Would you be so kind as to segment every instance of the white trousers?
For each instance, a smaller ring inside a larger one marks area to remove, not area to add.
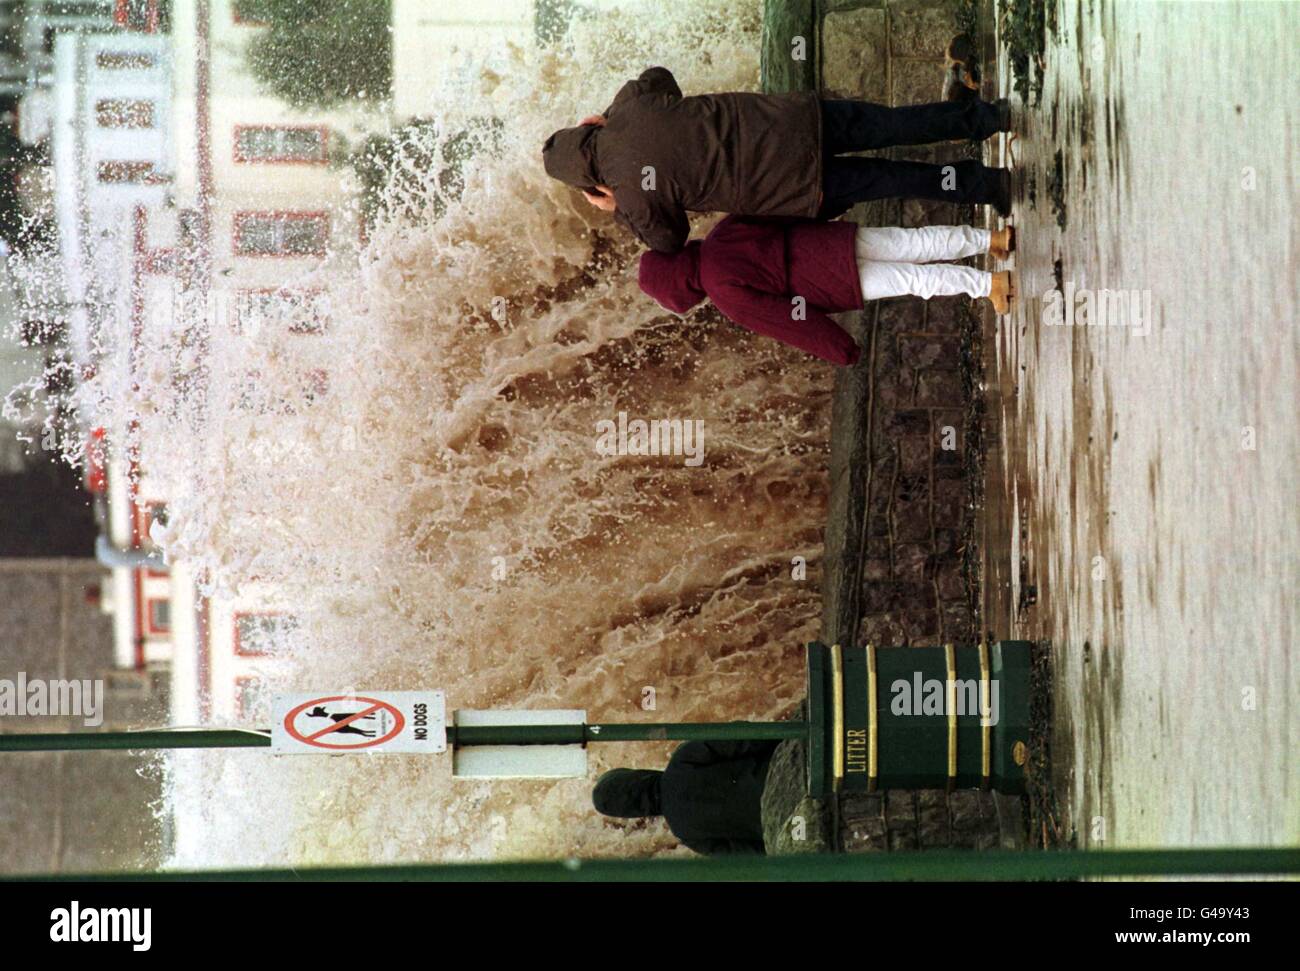
[[[959,259],[988,252],[991,232],[967,226],[928,226],[915,228],[881,227],[859,227],[856,238],[856,253],[863,296],[866,301],[911,295],[927,299],[936,296],[965,294],[971,297],[986,297],[990,294],[992,273],[970,267],[934,262]]]

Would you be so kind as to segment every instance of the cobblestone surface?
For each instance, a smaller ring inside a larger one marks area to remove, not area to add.
[[[979,633],[966,547],[973,531],[970,470],[979,466],[965,450],[973,390],[961,371],[971,303],[965,297],[924,300],[910,297],[876,302],[843,323],[863,342],[863,359],[855,369],[837,377],[831,468],[833,486],[827,538],[824,640],[909,646],[975,642]],[[897,105],[938,100],[941,94],[945,46],[956,30],[953,3],[943,0],[824,0],[816,7],[820,89],[824,96],[883,101]],[[842,796],[836,805],[838,849],[849,852],[957,847],[983,849],[1024,843],[1018,800],[973,791],[948,793],[940,790]],[[974,209],[908,199],[860,206],[848,216],[861,224],[914,226],[971,222]],[[966,143],[889,150],[887,156],[940,163],[969,157]],[[844,620],[858,617],[856,631]]]

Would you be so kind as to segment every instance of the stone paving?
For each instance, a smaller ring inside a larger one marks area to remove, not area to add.
[[[149,757],[137,753],[88,751],[4,754],[4,781],[0,788],[0,874],[19,874],[138,869],[155,862],[162,850],[162,828],[149,807],[162,798],[162,782]],[[0,558],[0,642],[6,650],[0,678],[15,681],[20,671],[29,680],[104,679],[102,730],[139,728],[166,722],[167,698],[164,675],[114,670],[112,618],[86,600],[85,588],[104,583],[104,569],[92,558]],[[0,732],[86,731],[84,718],[73,716],[10,716],[0,717]]]
[[[969,298],[955,297],[925,301],[912,297],[875,302],[841,321],[860,341],[864,351],[860,364],[837,374],[832,422],[831,489],[824,571],[823,640],[905,646],[976,642],[979,633],[977,560],[973,553],[975,498],[979,495],[978,321]],[[865,99],[897,105],[940,100],[946,43],[957,31],[957,5],[949,0],[767,0],[763,83],[768,90],[820,89],[824,96]],[[987,848],[1022,844],[1020,801],[978,792],[894,791],[883,795],[843,796],[836,807],[802,806],[805,814],[829,810],[838,848],[847,852],[942,847]],[[974,207],[909,200],[863,204],[846,216],[864,225],[970,224],[977,215]],[[942,163],[970,157],[972,145],[955,142],[887,151],[886,156]],[[790,59],[791,39],[810,32],[811,57],[802,65]],[[784,841],[780,849],[791,852],[810,849]]]

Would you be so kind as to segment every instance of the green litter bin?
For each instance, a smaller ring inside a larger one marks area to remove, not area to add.
[[[834,793],[873,792],[891,789],[982,788],[1009,794],[1025,793],[1025,765],[1028,760],[1031,645],[1028,641],[1005,641],[974,646],[897,647],[808,645],[808,794],[821,798]]]

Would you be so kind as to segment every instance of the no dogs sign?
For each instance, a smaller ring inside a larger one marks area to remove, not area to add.
[[[287,754],[390,753],[440,753],[446,751],[445,701],[443,692],[396,691],[390,692],[279,695],[273,701],[272,751]]]

